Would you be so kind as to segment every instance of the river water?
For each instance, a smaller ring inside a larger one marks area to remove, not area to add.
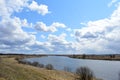
[[[89,67],[94,73],[97,78],[100,78],[104,80],[118,80],[118,75],[120,72],[120,61],[111,61],[99,60],[95,60],[81,59],[77,59],[61,56],[45,56],[47,57],[33,58],[28,58],[24,60],[32,62],[38,62],[45,65],[47,64],[51,64],[53,65],[55,69],[60,70],[64,70],[65,67],[69,67],[73,73],[74,71],[75,73],[76,68],[83,66]]]

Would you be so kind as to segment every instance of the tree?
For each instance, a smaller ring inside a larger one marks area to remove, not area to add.
[[[85,59],[86,57],[86,55],[84,53],[82,56],[82,59]]]
[[[74,79],[79,80],[93,80],[94,76],[93,72],[87,67],[80,67],[76,69],[76,73],[77,77]]]

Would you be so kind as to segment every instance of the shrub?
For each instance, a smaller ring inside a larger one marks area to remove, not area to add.
[[[32,63],[27,61],[24,61],[20,59],[18,59],[18,63],[30,65],[32,65]]]
[[[39,65],[39,63],[37,62],[33,62],[32,65],[38,67]]]
[[[18,64],[19,63],[25,64],[26,63],[21,60],[18,60]]]
[[[40,69],[41,68],[44,68],[44,64],[39,64]]]
[[[77,74],[76,80],[93,80],[94,76],[93,72],[87,67],[80,67],[76,69],[76,76]]]
[[[20,59],[16,57],[15,60],[19,61],[18,60]]]
[[[52,64],[47,64],[45,68],[49,70],[53,70],[54,68]]]
[[[32,65],[32,62],[26,61],[25,62],[24,60],[25,64],[30,65]]]

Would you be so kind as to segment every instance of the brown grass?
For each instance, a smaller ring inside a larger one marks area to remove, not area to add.
[[[34,67],[29,65],[20,64],[13,58],[2,58],[0,62],[0,80],[74,80],[74,74],[62,71],[52,70],[48,70],[41,68]]]

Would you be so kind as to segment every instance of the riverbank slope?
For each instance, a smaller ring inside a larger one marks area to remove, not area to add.
[[[0,80],[74,80],[74,74],[68,72],[53,70],[47,70],[42,68],[38,68],[33,66],[23,64],[19,64],[15,59],[15,57],[8,57],[10,58],[6,57],[2,58],[0,56]]]

